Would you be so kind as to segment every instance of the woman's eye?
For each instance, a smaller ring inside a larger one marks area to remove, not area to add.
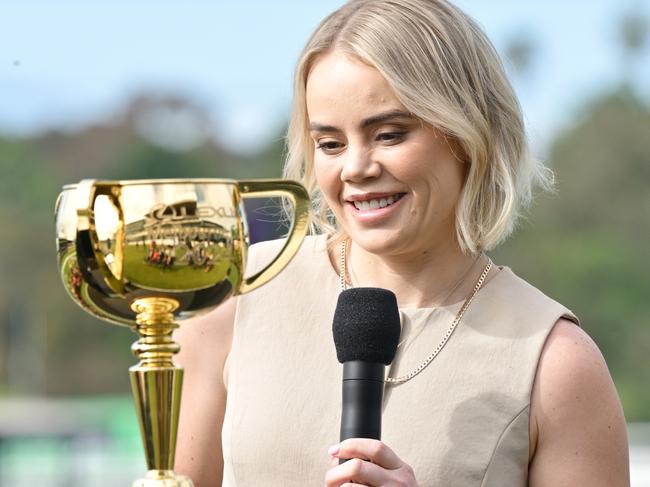
[[[335,141],[324,141],[320,142],[319,140],[316,145],[316,149],[320,150],[326,153],[330,153],[334,152],[338,150],[344,145],[339,142]]]
[[[384,132],[377,134],[376,139],[381,142],[392,143],[396,143],[402,140],[405,136],[405,132]]]

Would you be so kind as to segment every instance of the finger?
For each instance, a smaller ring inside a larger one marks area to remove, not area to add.
[[[353,482],[355,486],[363,485],[372,486],[377,486],[384,485],[388,477],[387,471],[381,467],[370,462],[354,458],[342,464],[330,469],[326,474],[326,486],[331,487],[345,485],[349,484]]]
[[[346,439],[338,445],[338,450],[333,454],[334,448],[330,449],[330,454],[339,458],[347,459],[354,458],[366,459],[384,468],[392,470],[400,468],[403,464],[400,458],[387,446],[379,440],[360,438]]]

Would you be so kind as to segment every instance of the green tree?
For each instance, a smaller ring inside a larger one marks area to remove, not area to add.
[[[126,370],[133,362],[129,345],[136,337],[124,328],[103,324],[77,307],[65,293],[58,276],[55,253],[54,204],[62,185],[86,178],[116,179],[193,177],[218,178],[276,177],[280,175],[282,138],[258,155],[244,158],[231,154],[207,137],[196,138],[196,144],[180,148],[155,143],[155,137],[147,137],[138,124],[143,118],[154,126],[166,127],[166,116],[174,117],[177,110],[184,110],[184,120],[204,120],[202,113],[183,98],[163,99],[138,97],[126,108],[122,117],[113,122],[93,125],[74,133],[50,132],[36,137],[21,139],[0,139],[0,224],[3,229],[0,241],[0,268],[3,278],[0,282],[0,392],[65,394],[127,392],[129,388]]]
[[[556,299],[570,307],[581,318],[583,326],[599,345],[608,362],[621,396],[629,420],[650,420],[650,332],[650,251],[648,245],[650,234],[650,107],[628,89],[624,88],[590,103],[579,116],[577,122],[557,139],[551,147],[549,162],[557,176],[557,194],[543,196],[514,237],[496,253],[495,258],[511,263],[515,270]]]

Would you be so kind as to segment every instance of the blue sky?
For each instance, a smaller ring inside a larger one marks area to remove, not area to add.
[[[213,121],[212,133],[231,148],[243,150],[264,143],[278,130],[286,117],[290,101],[292,68],[305,41],[320,19],[344,2],[339,0],[212,1],[118,0],[101,2],[89,0],[0,0],[0,133],[27,134],[50,128],[73,129],[91,121],[105,119],[118,111],[134,93],[179,93],[189,96],[208,111]],[[489,0],[456,0],[458,4],[482,25],[499,50],[514,36],[523,31],[536,40],[539,50],[532,72],[525,78],[512,77],[523,106],[531,137],[540,150],[564,124],[569,122],[586,99],[610,88],[622,79],[620,53],[616,43],[616,22],[627,9],[634,7],[650,15],[650,0],[551,0],[541,1]],[[636,86],[650,99],[650,49],[646,49],[642,68],[637,71]]]

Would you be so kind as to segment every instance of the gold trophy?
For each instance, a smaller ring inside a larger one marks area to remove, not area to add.
[[[65,287],[72,298],[86,311],[105,321],[130,327],[140,335],[131,348],[140,362],[129,370],[148,468],[146,477],[134,482],[133,487],[192,487],[191,479],[173,473],[183,370],[171,361],[180,348],[171,335],[179,322],[212,309],[231,296],[251,291],[267,282],[283,269],[297,251],[307,231],[309,200],[306,190],[298,183],[281,180],[242,181],[206,179],[179,179],[171,180],[96,181],[85,180],[76,185],[65,186],[57,201],[55,211],[59,270]],[[292,224],[284,246],[277,257],[260,272],[245,278],[248,234],[242,199],[285,196],[294,208]]]

